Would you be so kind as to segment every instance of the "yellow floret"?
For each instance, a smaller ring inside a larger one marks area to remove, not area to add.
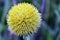
[[[41,22],[41,16],[37,9],[32,5],[27,3],[21,3],[19,4],[14,6],[9,10],[9,14],[7,16],[7,22],[9,26],[15,34],[22,35],[26,35],[32,33],[36,31]]]

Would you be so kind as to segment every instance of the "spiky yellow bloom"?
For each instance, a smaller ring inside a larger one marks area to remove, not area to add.
[[[12,7],[9,11],[9,14],[7,16],[7,22],[9,26],[15,34],[22,35],[29,34],[35,32],[38,26],[40,25],[41,21],[41,16],[37,9],[32,5],[27,3],[22,3],[17,5],[16,5]]]

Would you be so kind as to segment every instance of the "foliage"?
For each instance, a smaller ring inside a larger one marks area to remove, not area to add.
[[[42,15],[44,15],[42,19],[41,25],[37,32],[32,34],[29,36],[23,36],[24,39],[23,40],[37,40],[35,39],[42,40],[60,40],[60,0],[46,0],[46,5],[44,6],[46,6],[44,10],[44,14]],[[8,30],[8,26],[6,20],[6,15],[7,15],[9,10],[13,5],[13,1],[11,0],[0,0],[0,40],[22,40],[22,38],[21,36],[14,35],[13,33]],[[41,12],[42,8],[41,10],[42,6],[42,0],[16,0],[17,2],[17,4],[23,2],[27,2],[33,4],[37,9],[38,7],[39,12],[42,14]],[[30,38],[31,39],[29,39],[29,38]]]

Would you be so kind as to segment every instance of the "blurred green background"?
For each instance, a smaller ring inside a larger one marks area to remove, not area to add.
[[[7,22],[6,21],[6,17],[10,8],[14,5],[14,1],[12,0],[0,0],[0,40],[60,40],[60,0],[16,0],[17,5],[19,3],[25,2],[33,4],[39,11],[42,15],[42,19],[40,27],[37,32],[37,33],[32,34],[27,36],[22,36],[24,37],[15,35],[9,30],[8,29]]]

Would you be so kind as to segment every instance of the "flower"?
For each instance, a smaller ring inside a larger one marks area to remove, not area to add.
[[[36,32],[36,31],[39,26],[41,22],[41,14],[38,12],[37,7],[36,9],[33,5],[26,3],[21,3],[19,4],[14,6],[10,9],[8,14],[7,17],[7,22],[9,26],[10,29],[11,27],[11,29],[15,34],[20,35],[26,35],[31,33]]]

